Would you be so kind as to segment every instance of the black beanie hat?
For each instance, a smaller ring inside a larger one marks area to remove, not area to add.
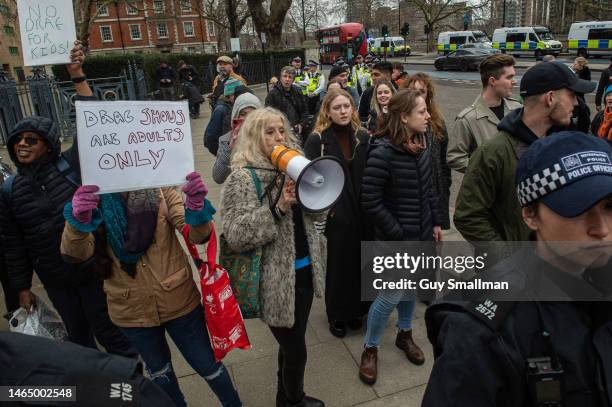
[[[347,71],[346,69],[338,66],[333,66],[331,69],[328,80],[330,80],[330,81],[335,77]]]

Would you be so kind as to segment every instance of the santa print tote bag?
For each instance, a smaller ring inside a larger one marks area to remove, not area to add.
[[[202,299],[205,315],[206,325],[216,360],[221,361],[225,355],[235,348],[246,349],[251,348],[239,306],[234,296],[227,271],[216,263],[217,247],[217,239],[213,223],[207,247],[207,262],[202,260],[195,245],[189,241],[189,224],[183,228],[183,236],[190,254],[199,270]]]

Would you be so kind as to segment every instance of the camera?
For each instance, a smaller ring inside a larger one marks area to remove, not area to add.
[[[536,358],[527,358],[527,378],[533,407],[563,407],[564,384],[563,377],[564,372],[562,366],[558,363],[553,363],[551,357],[540,357]]]

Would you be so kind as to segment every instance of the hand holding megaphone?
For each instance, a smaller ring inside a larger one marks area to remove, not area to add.
[[[283,213],[287,213],[292,205],[297,204],[296,189],[296,185],[294,181],[289,178],[284,181],[283,190],[278,201],[277,206]]]
[[[339,198],[344,187],[345,177],[344,170],[339,160],[331,156],[323,156],[311,161],[306,158],[298,151],[279,144],[271,153],[271,161],[274,166],[291,178],[295,183],[286,183],[284,187],[291,186],[293,190],[293,196],[307,212],[322,212],[334,205]],[[288,193],[287,200],[291,199],[292,195]],[[286,194],[284,189],[281,198]],[[278,208],[286,212],[280,205]]]

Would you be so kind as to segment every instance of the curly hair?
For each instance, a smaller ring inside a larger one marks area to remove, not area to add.
[[[427,88],[427,95],[425,99],[428,112],[431,116],[430,120],[434,138],[439,141],[443,140],[445,136],[445,127],[444,120],[437,105],[434,100],[435,98],[435,87],[432,79],[429,75],[419,72],[409,77],[402,85],[402,88],[412,89],[416,82],[421,82]]]
[[[236,144],[232,153],[231,160],[231,166],[232,170],[254,164],[262,159],[271,159],[263,154],[265,126],[271,119],[281,119],[285,129],[285,135],[286,139],[284,144],[289,147],[295,149],[300,150],[298,142],[293,132],[289,121],[285,115],[278,110],[271,107],[263,107],[251,112],[246,118],[240,129]]]

